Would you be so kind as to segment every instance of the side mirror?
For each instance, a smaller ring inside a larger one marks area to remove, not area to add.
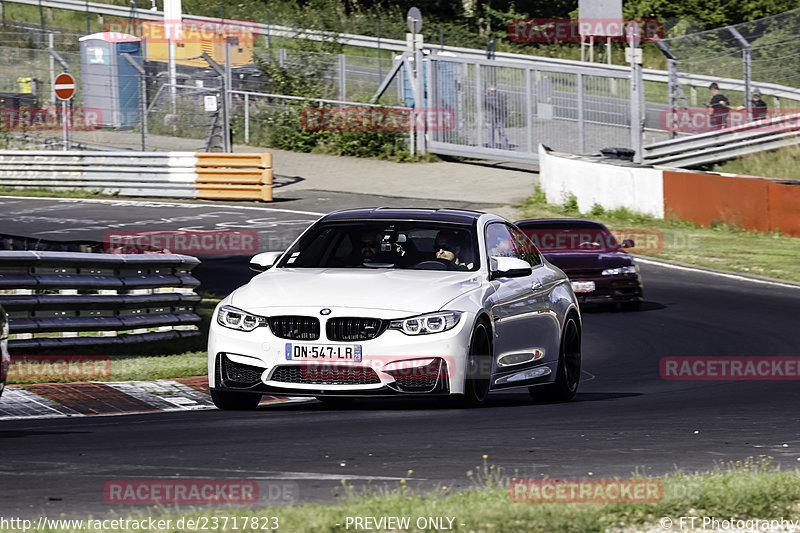
[[[273,251],[271,252],[266,252],[260,253],[252,257],[249,264],[250,269],[257,272],[263,272],[272,267],[281,255],[283,255],[283,252],[277,252]]]
[[[490,271],[489,280],[500,278],[524,277],[532,274],[532,268],[530,264],[523,260],[516,257],[500,257],[492,256],[490,259]]]
[[[634,240],[630,239],[626,239],[621,243],[622,248],[631,248],[635,247],[635,243]]]

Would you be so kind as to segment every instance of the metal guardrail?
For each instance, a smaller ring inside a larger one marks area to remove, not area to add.
[[[85,189],[123,196],[148,196],[186,198],[229,198],[266,201],[272,200],[272,159],[270,154],[201,153],[189,152],[146,152],[36,151],[10,150],[0,152],[0,186],[15,187],[43,187],[59,189]]]
[[[257,29],[261,34],[282,37],[294,37],[320,41],[334,38],[342,44],[365,48],[390,50],[394,52],[402,52],[408,50],[405,41],[345,33],[338,33],[248,22],[248,27]],[[141,20],[163,20],[163,12],[77,0],[4,0],[10,2],[77,11],[128,18],[134,15]],[[497,52],[494,57],[499,60],[572,67],[590,67],[613,71],[629,73],[629,66],[604,64],[503,52]],[[712,82],[717,82],[721,90],[744,90],[745,86],[744,80],[680,73],[681,82],[689,86],[706,87]],[[763,95],[800,100],[800,89],[772,83],[763,83],[759,81],[758,86]],[[437,46],[438,50],[465,57],[486,58],[485,50],[451,46]],[[652,69],[643,69],[644,81],[669,83],[669,71]],[[183,18],[187,20],[211,22],[221,22],[220,18],[206,17],[184,14]],[[238,21],[225,19],[224,23],[233,24]]]
[[[721,130],[682,137],[655,143],[644,147],[643,163],[653,165],[665,165],[682,167],[717,162],[752,153],[793,145],[800,143],[800,114],[793,114],[745,124]]]
[[[201,298],[193,290],[200,282],[191,275],[191,270],[201,262],[194,257],[170,254],[122,254],[22,251],[0,251],[0,303],[9,315],[10,349],[14,351],[23,350],[133,343],[176,339],[200,335],[197,325],[201,319],[193,310]]]
[[[0,185],[11,187],[42,187],[66,189],[84,189],[99,190],[124,196],[155,196],[193,198],[194,194],[196,153],[192,152],[133,152],[115,153],[83,151],[35,151],[13,150],[0,152]]]

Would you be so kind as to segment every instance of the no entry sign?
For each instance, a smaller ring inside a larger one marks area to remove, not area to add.
[[[56,77],[54,85],[54,90],[57,97],[62,100],[68,100],[72,98],[75,92],[75,80],[69,73],[61,73]]]

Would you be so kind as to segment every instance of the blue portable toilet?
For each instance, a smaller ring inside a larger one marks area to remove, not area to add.
[[[102,115],[100,122],[103,126],[120,127],[129,127],[137,125],[140,119],[140,105],[139,72],[120,54],[127,53],[142,64],[141,39],[135,36],[111,32],[104,32],[85,36],[79,39],[80,43],[83,103],[84,107],[99,109]]]

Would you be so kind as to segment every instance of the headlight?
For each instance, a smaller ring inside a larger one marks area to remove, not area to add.
[[[606,276],[626,274],[634,274],[638,272],[638,268],[634,265],[622,267],[607,269],[602,271],[602,275]]]
[[[461,312],[449,311],[444,311],[397,320],[390,321],[389,329],[399,330],[408,335],[422,335],[442,332],[451,329],[457,325],[460,319]]]
[[[251,314],[231,306],[225,306],[220,307],[217,316],[217,323],[228,328],[243,331],[251,331],[260,326],[266,326],[266,318]]]

